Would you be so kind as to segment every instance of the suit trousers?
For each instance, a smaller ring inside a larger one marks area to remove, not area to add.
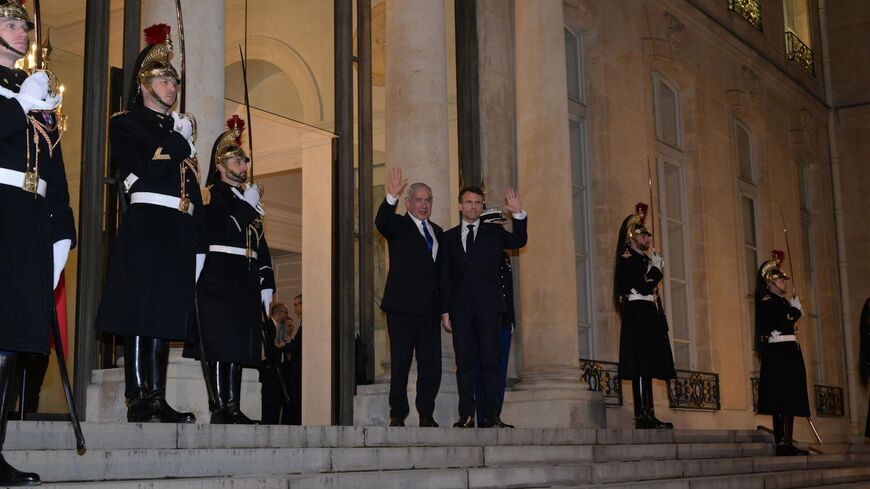
[[[440,318],[437,313],[419,314],[411,314],[387,311],[387,316],[391,361],[391,381],[389,398],[390,416],[404,419],[409,413],[407,386],[410,367],[415,354],[417,359],[416,408],[421,417],[430,417],[434,414],[435,400],[440,387],[441,375],[441,349]]]
[[[261,392],[261,423],[265,425],[275,425],[280,424],[282,408],[284,405],[283,394],[278,376],[272,364],[262,365],[260,370]]]
[[[499,398],[500,372],[499,363],[501,344],[502,313],[469,313],[465,314],[450,315],[453,331],[453,341],[457,367],[457,380],[459,395],[459,417],[475,416],[476,402],[481,403],[486,416],[494,416],[499,414]],[[479,365],[479,374],[483,389],[483,399],[475,399],[475,365]]]

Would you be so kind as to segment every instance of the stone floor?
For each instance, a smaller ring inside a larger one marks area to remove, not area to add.
[[[801,457],[773,457],[772,438],[761,431],[660,431],[536,429],[497,430],[433,428],[237,426],[85,423],[83,427],[89,449],[82,455],[77,454],[70,424],[55,422],[10,422],[4,455],[15,467],[40,472],[47,488],[85,487],[129,489],[222,488],[246,489],[359,488],[444,488],[455,489],[518,488],[722,489],[777,489],[806,487],[852,489],[870,486],[870,454],[859,449]]]

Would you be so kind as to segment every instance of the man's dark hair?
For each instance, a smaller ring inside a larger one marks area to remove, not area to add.
[[[460,202],[461,204],[464,194],[470,192],[478,195],[485,199],[484,191],[480,187],[476,186],[465,186],[460,189],[458,197],[459,204]]]

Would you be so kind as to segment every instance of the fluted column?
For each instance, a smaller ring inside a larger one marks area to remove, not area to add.
[[[445,4],[443,0],[395,0],[386,2],[386,122],[385,137],[387,169],[396,166],[401,167],[409,183],[422,182],[432,187],[433,197],[432,221],[446,228],[450,227],[450,209],[456,193],[450,190]],[[386,372],[378,378],[379,384],[359,387],[355,401],[355,424],[384,424],[389,416],[387,398],[389,376]],[[457,414],[458,399],[456,395],[453,352],[451,338],[442,332],[442,359],[443,369],[441,389],[436,401],[435,418],[442,426],[452,422]],[[413,407],[414,380],[413,372],[409,383],[409,396]],[[413,409],[407,424],[416,426],[416,414]],[[404,205],[400,200],[398,212],[404,212]]]
[[[445,227],[449,224],[450,197],[449,192],[449,143],[448,134],[445,8],[443,0],[403,0],[387,2],[386,29],[386,136],[386,167],[401,166],[409,182],[423,182],[432,187],[434,199],[431,220]]]
[[[225,64],[224,55],[225,51],[224,26],[225,11],[222,3],[202,8],[207,2],[182,2],[185,34],[186,66],[186,111],[197,119],[198,137],[196,143],[199,161],[204,165],[207,163],[214,141],[224,129],[225,118],[224,100],[225,96],[224,77]],[[143,28],[160,22],[172,26],[172,39],[175,50],[172,64],[181,72],[181,57],[178,27],[174,0],[142,0],[142,22]],[[203,169],[201,183],[205,183],[207,171]]]
[[[562,0],[515,1],[515,49],[518,185],[523,204],[529,215],[529,242],[519,257],[519,298],[521,358],[520,381],[507,396],[503,416],[509,422],[526,427],[571,427],[606,424],[601,394],[588,392],[579,382],[579,350],[577,324],[574,233],[571,205],[566,205],[572,195],[564,42]]]

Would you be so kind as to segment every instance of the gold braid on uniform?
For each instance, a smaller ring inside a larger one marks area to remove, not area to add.
[[[259,249],[259,245],[264,235],[263,225],[263,221],[262,217],[257,217],[248,227],[246,235],[246,256],[250,262],[252,258],[254,248]]]

